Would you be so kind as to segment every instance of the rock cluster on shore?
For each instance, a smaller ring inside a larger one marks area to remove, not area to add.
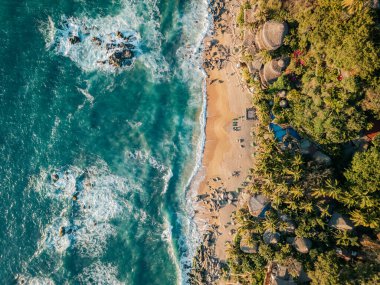
[[[230,55],[230,51],[229,48],[221,44],[215,39],[211,40],[205,41],[205,60],[203,66],[206,69],[212,70],[216,68],[219,70],[223,68],[228,60]],[[209,12],[212,16],[214,21],[215,28],[216,28],[223,33],[228,30],[228,26],[223,23],[222,17],[223,13],[228,12],[225,7],[225,1],[221,0],[211,0],[210,3]]]
[[[222,266],[221,262],[216,258],[214,253],[215,249],[216,234],[216,230],[217,229],[213,228],[204,235],[202,243],[198,249],[196,255],[193,260],[192,270],[189,274],[190,279],[189,282],[191,284],[202,285],[208,285],[215,284],[216,281],[220,279],[221,272]]]

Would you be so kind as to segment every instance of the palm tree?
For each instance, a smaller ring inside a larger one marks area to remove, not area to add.
[[[349,235],[347,231],[343,231],[339,230],[335,235],[335,237],[337,241],[337,245],[346,246],[359,246],[359,245],[358,241],[357,243],[358,237],[353,237]]]
[[[346,10],[347,8],[348,13],[351,14],[358,12],[359,12],[370,3],[369,2],[368,0],[344,0],[342,1],[342,5]]]
[[[321,205],[318,205],[318,209],[320,210],[320,215],[322,218],[329,217],[332,215],[329,212],[329,207],[328,205],[325,207]]]
[[[328,196],[326,189],[325,189],[321,187],[313,189],[311,195],[316,198],[323,198]]]
[[[366,227],[368,226],[368,222],[362,212],[358,210],[355,210],[350,213],[350,217],[353,222],[356,226],[362,226]]]
[[[326,186],[328,191],[327,194],[327,196],[336,200],[338,200],[338,196],[339,198],[341,194],[341,189],[339,188],[338,181],[336,180],[331,181],[333,180],[328,179],[326,182]]]
[[[292,188],[291,186],[290,192],[293,197],[297,200],[303,197],[304,195],[302,188],[299,186],[293,186]]]
[[[301,203],[300,208],[301,208],[307,213],[311,213],[313,210],[313,206],[312,202],[304,202],[306,203]]]

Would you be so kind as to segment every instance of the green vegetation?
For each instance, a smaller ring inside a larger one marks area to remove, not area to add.
[[[330,151],[336,150],[332,146],[358,138],[359,132],[372,126],[371,121],[380,118],[380,89],[379,78],[380,62],[379,57],[380,51],[378,39],[380,39],[378,20],[374,11],[367,5],[360,5],[355,3],[367,1],[346,1],[342,2],[334,0],[304,1],[295,1],[283,2],[278,1],[256,1],[264,15],[269,19],[286,20],[289,24],[290,32],[285,41],[286,45],[278,50],[270,52],[274,58],[282,54],[288,54],[291,58],[291,63],[283,77],[287,79],[282,86],[274,85],[265,90],[266,94],[274,94],[281,89],[291,91],[288,100],[291,107],[283,117],[283,121],[290,124],[302,133]],[[356,6],[352,13],[348,13],[346,7]],[[261,25],[266,18],[256,24]]]
[[[351,211],[351,218],[355,225],[360,226],[369,227],[380,231],[380,179],[380,170],[379,166],[380,158],[380,152],[378,147],[373,147],[366,152],[356,153],[353,158],[351,167],[345,171],[346,183],[344,189],[340,194],[340,199]]]
[[[260,10],[256,27],[244,26],[244,15],[241,23],[242,27],[256,29],[268,19],[287,21],[290,30],[283,47],[275,51],[263,52],[265,59],[288,55],[292,60],[284,74],[273,84],[263,90],[247,69],[243,69],[243,79],[254,89],[253,102],[261,124],[254,133],[255,161],[251,174],[254,179],[248,189],[251,195],[264,195],[270,202],[270,208],[261,219],[250,214],[248,207],[236,211],[234,219],[239,228],[229,251],[227,277],[245,284],[262,284],[269,266],[274,263],[284,265],[297,282],[301,282],[300,271],[306,271],[310,284],[380,284],[380,242],[380,135],[358,150],[346,143],[362,137],[362,132],[371,128],[375,120],[380,119],[380,48],[379,17],[366,0],[308,0],[304,1],[256,0],[251,5],[257,4]],[[270,122],[293,127],[305,138],[309,139],[314,147],[333,155],[332,163],[319,161],[310,154],[303,152],[298,142],[289,137],[286,144],[278,142],[268,127]],[[352,221],[354,227],[343,228],[332,225],[333,213],[338,213],[348,222]],[[312,247],[303,253],[294,244],[295,238],[310,241]],[[247,244],[257,246],[256,254],[243,252],[240,246],[243,239]],[[264,238],[264,233],[278,234],[278,239],[272,243]],[[280,106],[283,97],[277,95],[282,91],[286,92],[287,107]],[[243,5],[240,14],[245,15]]]

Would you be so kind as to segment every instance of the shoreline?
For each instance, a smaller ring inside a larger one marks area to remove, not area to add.
[[[206,90],[204,138],[201,163],[191,183],[196,200],[194,204],[194,222],[196,223],[199,235],[203,241],[199,246],[213,262],[203,267],[210,280],[210,284],[218,280],[218,283],[223,284],[220,275],[221,266],[226,260],[226,251],[227,245],[232,239],[232,235],[236,229],[231,218],[233,212],[238,208],[242,187],[252,165],[251,130],[255,121],[250,121],[245,118],[247,108],[252,107],[251,96],[241,80],[240,72],[236,66],[239,61],[239,51],[234,49],[240,45],[240,40],[235,33],[236,14],[240,6],[240,1],[236,0],[228,1],[221,0],[217,1],[210,1],[209,8],[212,23],[209,30],[204,39],[204,47],[203,52]],[[212,263],[219,264],[215,267]],[[205,243],[208,245],[202,249]]]

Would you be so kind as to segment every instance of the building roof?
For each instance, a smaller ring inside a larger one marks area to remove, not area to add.
[[[333,213],[328,225],[331,227],[336,228],[342,230],[352,230],[354,226],[350,219],[349,218],[344,216],[339,213]]]
[[[373,140],[376,136],[380,134],[380,120],[377,120],[373,122],[373,127],[369,130],[364,132],[365,136],[370,140]]]
[[[282,73],[290,63],[290,58],[286,57],[283,58],[275,59],[265,64],[263,69],[261,69],[260,74],[261,81],[264,86],[267,86],[273,83],[280,77]]]
[[[269,205],[269,201],[265,196],[261,195],[250,196],[248,203],[249,210],[251,214],[252,215],[256,217],[260,216],[268,205]]]
[[[255,41],[256,45],[259,49],[274,50],[278,49],[283,43],[284,39],[288,32],[288,25],[284,22],[272,21],[268,21],[263,25],[257,33],[255,37]]]
[[[257,119],[256,110],[253,108],[247,108],[246,111],[246,119],[249,120],[255,120]]]
[[[278,285],[282,284],[287,285],[294,285],[296,284],[293,280],[288,271],[288,268],[285,266],[275,263],[274,264],[272,267],[271,278],[271,285]]]

